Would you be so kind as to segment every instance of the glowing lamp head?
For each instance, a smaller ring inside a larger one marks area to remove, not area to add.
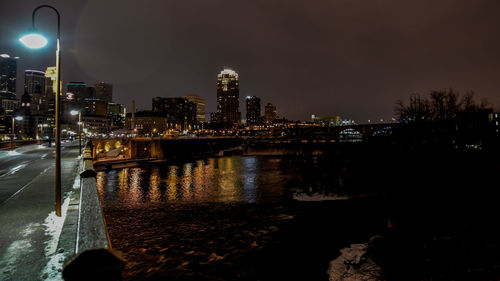
[[[19,120],[17,121],[23,120],[23,117],[22,116],[19,116],[15,117],[15,120]]]
[[[33,32],[23,36],[18,40],[21,42],[28,48],[33,49],[38,49],[43,47],[47,45],[48,41],[45,37],[38,33]]]
[[[69,113],[74,116],[79,114],[79,111],[73,110]]]

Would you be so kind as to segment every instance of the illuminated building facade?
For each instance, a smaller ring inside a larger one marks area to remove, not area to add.
[[[16,99],[15,93],[5,92],[0,92],[0,100],[1,104],[0,105],[4,110],[4,114],[9,115],[13,112],[18,109],[20,104],[19,100]]]
[[[205,115],[205,111],[206,103],[205,99],[195,94],[191,94],[185,97],[189,99],[187,100],[196,104],[196,119],[198,123],[202,123],[206,121]]]
[[[327,126],[331,127],[334,126],[338,126],[342,125],[342,121],[340,116],[320,116],[312,115],[311,120],[314,123],[319,123],[323,125],[323,126]]]
[[[108,127],[109,131],[120,129],[124,127],[125,123],[126,111],[125,107],[121,104],[114,103],[110,102],[111,103],[108,103],[107,113],[107,117]]]
[[[7,54],[1,54],[0,57],[0,93],[13,94],[15,100],[16,88],[17,66],[17,61],[18,57],[11,57]]]
[[[276,106],[270,103],[267,103],[265,107],[265,113],[264,118],[266,123],[268,123],[272,122],[278,118],[277,113]]]
[[[152,98],[152,106],[153,112],[158,112],[162,114],[167,120],[168,124],[175,124],[176,127],[180,129],[187,129],[191,126],[195,125],[197,120],[196,115],[197,113],[196,108],[196,104],[192,102],[185,98],[176,97],[168,98],[158,97]]]
[[[95,92],[95,98],[100,99],[98,100],[110,102],[112,101],[112,85],[104,82],[99,82],[94,84]]]
[[[26,92],[31,95],[36,94],[41,94],[45,92],[46,81],[45,74],[43,71],[33,70],[25,70],[25,82],[24,86],[25,88],[25,92]]]
[[[134,125],[136,130],[139,135],[144,135],[149,136],[158,134],[166,131],[171,128],[175,129],[175,124],[169,123],[167,119],[162,112],[148,111],[139,111],[135,112],[134,121]],[[132,121],[132,113],[127,113],[125,124],[126,128],[130,128]]]
[[[108,105],[108,101],[103,101],[96,99],[86,99],[85,101],[86,105],[85,110],[85,114],[88,115],[107,116]]]
[[[47,67],[46,72],[45,70],[46,84],[46,92],[48,93],[55,94],[57,91],[56,76],[57,78],[56,67],[54,66],[52,67]]]
[[[239,110],[239,76],[234,70],[226,68],[219,73],[217,79],[217,113],[218,123],[220,123],[225,127],[230,127],[241,122],[241,113]]]
[[[255,96],[247,96],[246,99],[246,121],[248,125],[260,124],[261,120],[261,111],[260,98],[259,98]]]
[[[82,82],[68,82],[67,85],[67,91],[64,100],[75,103],[76,110],[82,109],[86,107],[86,100],[91,99],[96,99],[95,91],[95,87],[88,87],[86,83]]]
[[[96,134],[103,134],[107,133],[107,127],[108,129],[106,116],[96,115],[86,115],[82,116],[82,121],[84,125],[84,129],[85,127],[89,133]]]

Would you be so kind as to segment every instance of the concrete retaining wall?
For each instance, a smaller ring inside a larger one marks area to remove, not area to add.
[[[121,280],[121,276],[124,266],[123,258],[119,252],[112,250],[111,244],[108,236],[105,221],[97,191],[96,182],[96,173],[93,167],[92,157],[90,148],[86,147],[83,156],[83,169],[80,175],[80,196],[78,218],[75,242],[75,254],[65,262],[63,273],[64,280]]]

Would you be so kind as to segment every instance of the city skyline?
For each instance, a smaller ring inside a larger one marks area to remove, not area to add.
[[[500,63],[496,50],[500,43],[494,34],[500,27],[500,21],[492,11],[496,11],[499,3],[486,1],[478,1],[434,3],[423,1],[369,3],[357,2],[353,3],[318,1],[312,6],[300,1],[288,2],[285,9],[277,3],[236,3],[226,6],[231,15],[228,19],[218,19],[211,13],[218,5],[159,2],[140,4],[130,1],[121,1],[120,13],[113,13],[113,5],[94,1],[51,1],[65,15],[62,30],[63,58],[62,81],[105,81],[113,84],[117,102],[128,105],[134,97],[139,108],[147,108],[150,99],[156,96],[183,96],[189,93],[196,93],[207,100],[206,112],[216,112],[214,76],[225,66],[233,67],[241,76],[240,105],[244,104],[244,96],[256,96],[277,105],[282,115],[294,120],[309,120],[311,115],[338,115],[359,121],[389,119],[394,116],[393,107],[396,100],[404,99],[412,93],[425,94],[432,90],[454,89],[462,93],[472,90],[476,92],[478,98],[486,98],[494,105],[500,104],[498,71]],[[16,38],[28,28],[31,10],[39,2],[29,0],[22,3],[1,1],[5,16],[1,19],[0,52],[21,57],[18,62],[18,72],[27,69],[44,70],[46,66],[53,65],[54,55],[50,48],[38,51],[28,51],[19,46]],[[51,18],[40,16],[40,27],[52,32]],[[219,33],[225,35],[221,43],[213,39]],[[18,92],[23,82],[18,79]],[[131,18],[126,23],[121,18]]]

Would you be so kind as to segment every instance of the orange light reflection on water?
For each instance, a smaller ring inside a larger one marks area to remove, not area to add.
[[[160,185],[161,183],[160,170],[158,167],[153,167],[151,172],[150,179],[150,187],[149,191],[148,198],[150,202],[160,202],[161,200],[161,196]]]
[[[142,168],[124,168],[120,170],[98,173],[98,190],[101,197],[110,200],[116,200],[132,206],[136,204],[182,201],[239,202],[247,202],[252,203],[257,202],[262,193],[269,193],[260,189],[264,186],[266,190],[273,189],[273,194],[281,191],[283,178],[276,163],[270,160],[265,160],[266,170],[263,175],[260,167],[262,160],[258,158],[233,156],[234,157],[211,158],[190,163],[179,166],[174,165],[168,166],[149,166]],[[278,186],[269,187],[270,184]]]

